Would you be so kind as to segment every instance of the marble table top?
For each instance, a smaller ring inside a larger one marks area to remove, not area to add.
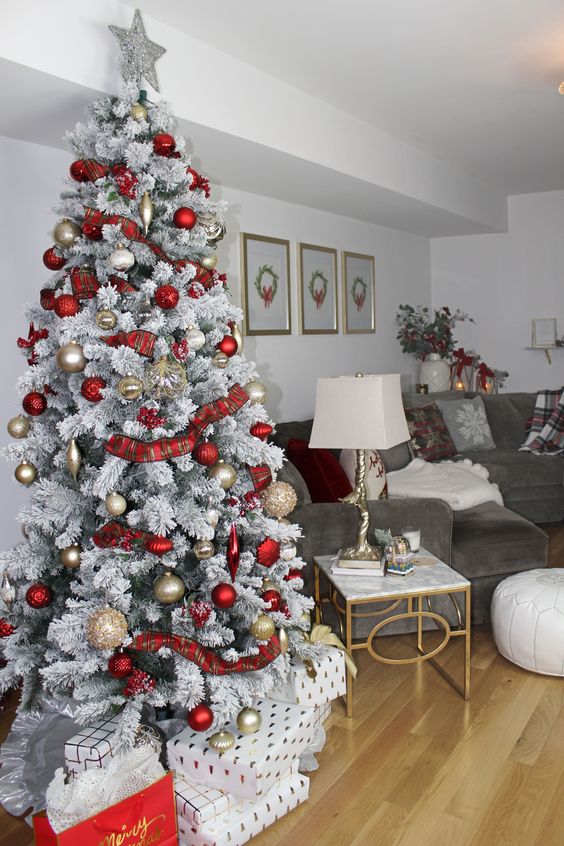
[[[343,575],[344,567],[338,572],[332,572],[332,566],[338,561],[338,556],[316,556],[314,560],[324,574],[345,599],[356,600],[373,598],[377,600],[403,596],[462,590],[469,586],[470,582],[446,564],[421,547],[412,562],[415,566],[413,571],[406,575],[389,574],[385,576],[357,575]],[[421,559],[427,562],[432,558],[432,563],[416,563]]]

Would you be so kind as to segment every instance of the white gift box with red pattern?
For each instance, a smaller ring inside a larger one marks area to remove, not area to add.
[[[119,717],[114,717],[96,722],[91,725],[82,727],[79,732],[65,743],[65,764],[72,777],[80,771],[104,767],[108,764],[113,755],[113,748],[115,744],[115,736],[119,723]]]
[[[261,712],[262,722],[260,730],[252,735],[241,735],[233,722],[225,726],[235,737],[235,745],[221,755],[209,747],[208,742],[213,732],[196,732],[186,728],[167,742],[168,767],[185,776],[186,780],[233,794],[239,798],[256,799],[264,796],[271,787],[290,772],[294,763],[305,749],[312,744],[316,731],[314,709],[280,701],[266,699],[257,701],[254,707]]]
[[[175,780],[175,787],[179,842],[183,846],[241,846],[307,799],[309,791],[309,778],[298,773],[288,774],[257,800],[237,800],[214,789],[195,785],[178,775]],[[194,821],[195,805],[199,810],[199,822]],[[225,810],[217,813],[210,809],[218,809],[226,805]]]
[[[271,695],[273,699],[277,699],[315,708],[326,704],[337,698],[346,694],[346,669],[343,651],[336,648],[329,648],[326,653],[321,659],[306,663],[296,658],[292,658],[290,663],[291,667],[286,684],[282,687],[276,689]]]

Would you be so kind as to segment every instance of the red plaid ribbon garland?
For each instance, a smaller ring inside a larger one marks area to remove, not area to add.
[[[164,261],[177,267],[184,267],[186,262],[182,260],[171,260],[164,251],[157,245],[148,240],[142,233],[138,224],[134,221],[122,215],[107,215],[96,209],[85,207],[85,213],[84,222],[100,227],[106,224],[119,226],[124,236],[130,240],[138,241],[144,244],[159,258]]]
[[[134,330],[130,332],[120,332],[112,336],[100,337],[110,347],[116,348],[120,346],[127,346],[134,350],[140,355],[150,358],[153,354],[155,344],[157,340],[156,335],[146,330]]]
[[[128,280],[113,274],[108,277],[109,284],[116,289],[120,294],[131,293],[138,293],[138,288],[131,284]]]
[[[109,172],[109,168],[93,159],[84,159],[81,164],[82,173],[86,176],[90,182],[94,182],[98,179],[104,177]]]
[[[258,645],[258,655],[244,656],[233,662],[227,662],[212,650],[202,646],[196,641],[186,637],[157,631],[147,631],[136,636],[128,647],[137,651],[156,652],[163,647],[169,648],[188,660],[194,663],[202,670],[213,675],[228,675],[236,673],[257,671],[267,666],[281,654],[278,637],[274,635],[266,643]]]
[[[255,491],[259,492],[265,489],[272,482],[272,475],[269,467],[266,465],[251,466],[247,465],[247,469],[254,487]]]
[[[249,400],[249,396],[237,382],[230,390],[227,396],[219,399],[201,408],[190,422],[187,433],[169,438],[165,437],[152,442],[145,442],[121,434],[113,435],[104,447],[108,453],[134,463],[147,463],[161,461],[179,457],[190,453],[201,436],[209,425],[233,414]]]
[[[149,533],[143,530],[126,527],[117,521],[111,521],[100,528],[92,537],[94,544],[98,547],[104,549],[121,547],[128,550],[133,546],[140,546],[147,551],[160,556],[173,549],[173,542],[162,536]]]
[[[42,289],[40,292],[40,304],[44,309],[49,311],[53,310],[55,301],[55,289]]]
[[[71,285],[75,296],[79,299],[89,299],[95,297],[101,286],[92,269],[88,267],[80,268],[76,267],[71,270]],[[137,292],[137,288],[127,280],[115,275],[110,275],[108,279],[110,285],[116,289],[120,294]]]

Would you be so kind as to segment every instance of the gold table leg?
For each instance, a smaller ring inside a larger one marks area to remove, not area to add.
[[[346,688],[347,692],[346,699],[347,718],[352,718],[353,714],[353,677],[347,665],[346,676]],[[346,600],[346,647],[349,654],[352,654],[352,648],[353,644],[352,639],[352,608],[350,600]]]

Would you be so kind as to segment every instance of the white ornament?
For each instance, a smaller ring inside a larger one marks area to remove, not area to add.
[[[186,338],[188,345],[191,350],[197,351],[201,349],[204,345],[206,339],[204,334],[199,328],[195,327],[190,327],[186,335]]]
[[[115,250],[110,254],[109,261],[113,269],[123,272],[129,270],[135,262],[135,256],[122,244],[117,244]]]
[[[297,549],[295,545],[292,541],[283,541],[280,545],[280,558],[284,561],[291,561],[296,557],[297,553]]]
[[[14,585],[10,581],[6,572],[4,572],[0,589],[0,597],[4,602],[9,611],[11,607],[16,595],[16,591]]]

